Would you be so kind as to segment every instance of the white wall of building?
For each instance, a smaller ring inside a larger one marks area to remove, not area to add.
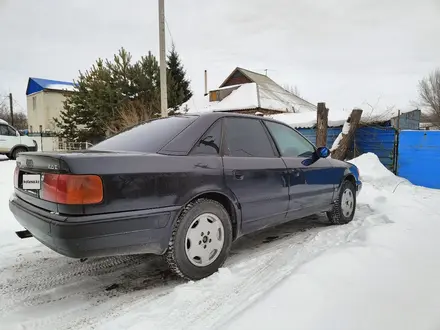
[[[59,118],[64,105],[63,103],[65,99],[63,92],[59,91],[54,91],[47,90],[36,93],[27,96],[27,104],[28,126],[29,131],[36,132],[40,132],[40,125],[43,132],[48,131],[55,131],[56,127],[53,121],[53,118]]]

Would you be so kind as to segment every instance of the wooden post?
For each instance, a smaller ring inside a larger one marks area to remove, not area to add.
[[[331,158],[339,160],[345,160],[348,150],[353,140],[354,135],[358,127],[362,114],[362,110],[358,109],[354,109],[351,114],[347,120],[344,124],[343,129],[335,141],[331,149]]]
[[[325,103],[318,103],[317,112],[317,116],[316,137],[316,145],[319,147],[326,146],[327,144],[327,139],[328,119],[328,115],[329,109],[326,108]]]

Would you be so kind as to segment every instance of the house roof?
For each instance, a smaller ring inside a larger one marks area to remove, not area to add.
[[[264,109],[275,110],[282,112],[301,112],[316,111],[316,106],[300,97],[286,90],[270,78],[268,76],[237,67],[225,80],[220,86],[220,89],[230,87],[224,85],[238,72],[245,76],[247,78],[254,84],[255,96],[249,99],[249,105],[246,107],[240,107],[240,109],[247,108],[254,108],[255,98],[256,98],[257,107]],[[229,110],[237,110],[237,107],[235,106],[228,100],[226,100],[232,96],[232,94],[218,103],[226,102],[232,108]],[[248,92],[246,85],[249,84],[242,84],[234,93],[238,93],[239,89],[244,89]],[[226,108],[223,105],[222,108]]]
[[[29,77],[28,83],[26,91],[26,95],[30,95],[39,92],[43,90],[68,91],[74,91],[74,83],[72,82],[59,81],[39,78]]]

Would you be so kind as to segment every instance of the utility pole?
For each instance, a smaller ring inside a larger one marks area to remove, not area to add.
[[[11,126],[14,126],[13,108],[13,100],[12,93],[9,94],[10,108],[11,122]]]
[[[167,117],[168,115],[167,87],[166,60],[166,54],[165,31],[165,9],[164,0],[158,0],[159,4],[159,35],[160,57],[160,80],[161,102],[161,117]]]

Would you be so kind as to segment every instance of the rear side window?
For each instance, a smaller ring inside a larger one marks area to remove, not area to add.
[[[173,116],[165,118],[156,119],[127,130],[116,135],[92,147],[88,150],[126,151],[143,152],[156,152],[159,150],[169,142],[199,117],[195,116]]]
[[[260,121],[256,119],[238,118],[226,118],[225,123],[226,130],[225,135],[225,143],[224,152],[226,156],[239,157],[275,157],[275,152],[264,127]]]
[[[221,137],[222,130],[221,120],[218,120],[203,136],[197,144],[191,153],[191,154],[196,155],[217,155],[220,153]]]

